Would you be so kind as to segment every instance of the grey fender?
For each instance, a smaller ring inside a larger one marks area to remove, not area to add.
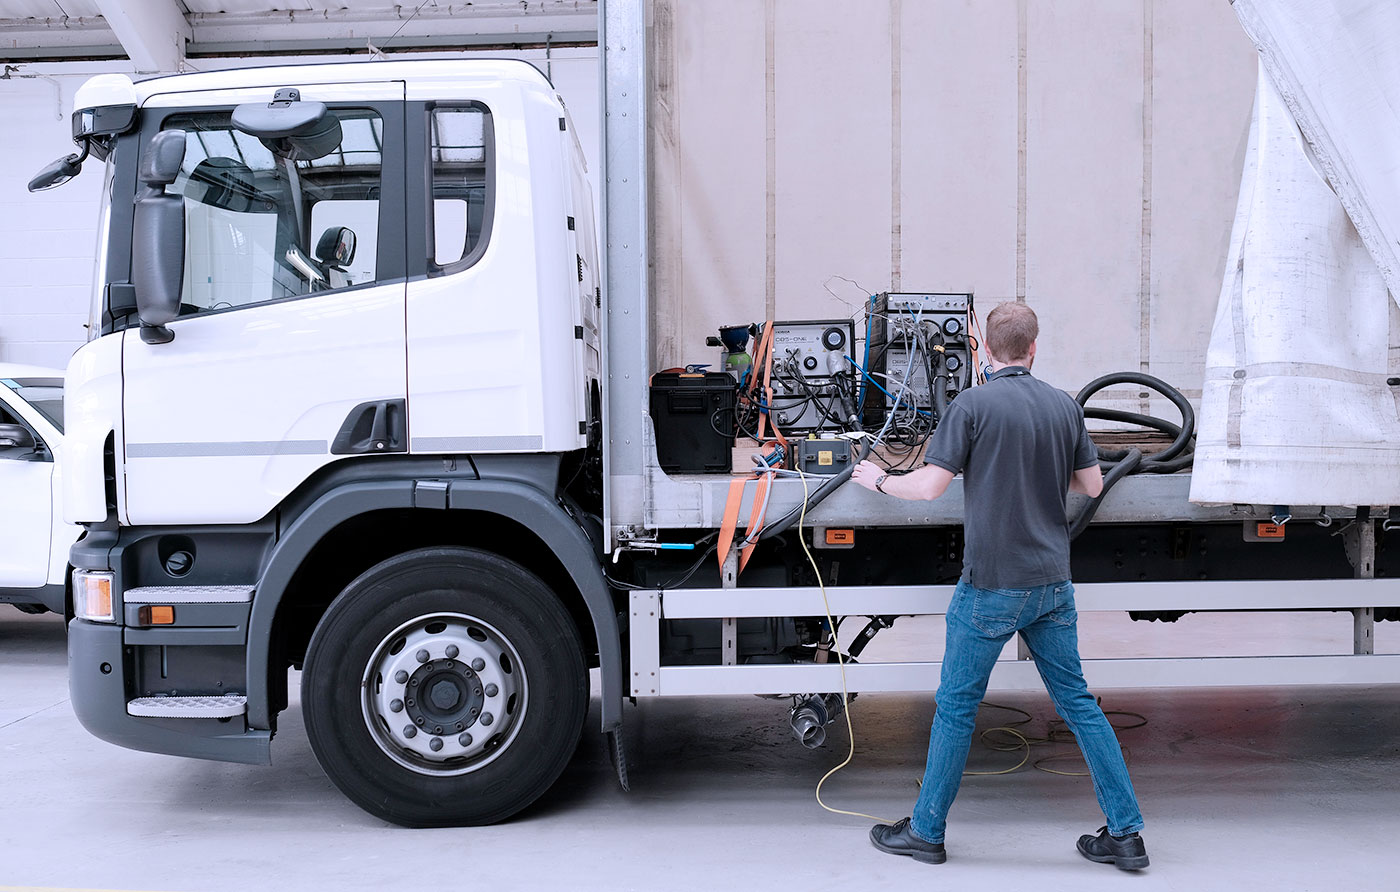
[[[615,731],[622,724],[623,676],[621,644],[617,614],[594,547],[584,530],[550,495],[523,481],[508,479],[452,479],[445,507],[441,497],[443,480],[428,481],[435,504],[415,503],[416,480],[404,480],[349,483],[322,495],[290,525],[273,550],[256,591],[250,616],[247,661],[248,723],[253,728],[271,729],[268,675],[273,626],[280,602],[298,567],[321,540],[343,522],[363,513],[389,508],[431,507],[492,513],[527,526],[558,557],[580,591],[592,621],[598,644],[602,695],[601,730]]]

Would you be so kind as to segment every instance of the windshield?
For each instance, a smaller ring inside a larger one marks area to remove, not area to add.
[[[36,410],[61,433],[63,429],[63,381],[59,378],[23,378],[21,379],[0,379],[0,384],[5,385]]]
[[[184,130],[188,136],[182,171],[170,191],[184,197],[186,210],[186,253],[181,315],[238,307],[316,292],[368,284],[375,281],[383,133],[382,119],[371,109],[336,109],[331,113],[338,119],[341,139],[321,157],[293,161],[275,155],[262,140],[234,129],[228,112],[181,114],[167,118],[163,128]]]

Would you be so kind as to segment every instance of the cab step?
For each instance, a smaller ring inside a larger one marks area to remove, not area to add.
[[[127,714],[135,716],[189,719],[230,718],[242,715],[246,712],[247,696],[240,693],[220,696],[155,696],[138,698],[127,703]]]
[[[148,604],[203,604],[226,603],[246,603],[251,602],[255,586],[222,585],[216,586],[206,585],[204,586],[145,586],[128,589],[124,594],[125,603]]]

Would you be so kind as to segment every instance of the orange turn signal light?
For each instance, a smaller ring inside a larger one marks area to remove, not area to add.
[[[827,545],[854,545],[854,529],[839,529],[827,528],[825,532],[825,541]]]
[[[173,606],[165,605],[153,605],[149,606],[141,606],[138,610],[138,622],[142,625],[169,625],[174,623],[175,614]]]

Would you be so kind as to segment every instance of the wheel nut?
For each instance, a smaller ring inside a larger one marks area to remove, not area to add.
[[[480,722],[485,726],[491,725],[494,719],[492,714],[488,712],[481,714]]]
[[[486,696],[491,697],[495,697],[499,692],[498,686],[494,684],[488,684],[485,689]]]
[[[472,735],[469,733],[463,733],[458,738],[459,745],[466,747],[471,745],[473,741]]]
[[[435,737],[429,741],[429,746],[432,751],[436,752],[441,750],[443,746],[442,739]]]
[[[417,734],[417,728],[411,724],[404,727],[402,734],[406,738],[414,738]]]
[[[401,712],[404,707],[403,701],[399,699],[393,699],[390,704],[390,710],[395,713]]]
[[[398,670],[394,677],[396,683],[401,684],[407,683],[410,675],[404,670]]]
[[[448,659],[455,659],[460,652],[458,647],[455,645],[448,645],[445,650],[445,654]]]
[[[472,661],[471,665],[473,669],[479,672],[483,670],[485,666],[485,661],[481,658],[478,657]]]
[[[429,658],[429,652],[425,649],[420,649],[416,652],[415,656],[418,662],[423,663],[427,662]]]

